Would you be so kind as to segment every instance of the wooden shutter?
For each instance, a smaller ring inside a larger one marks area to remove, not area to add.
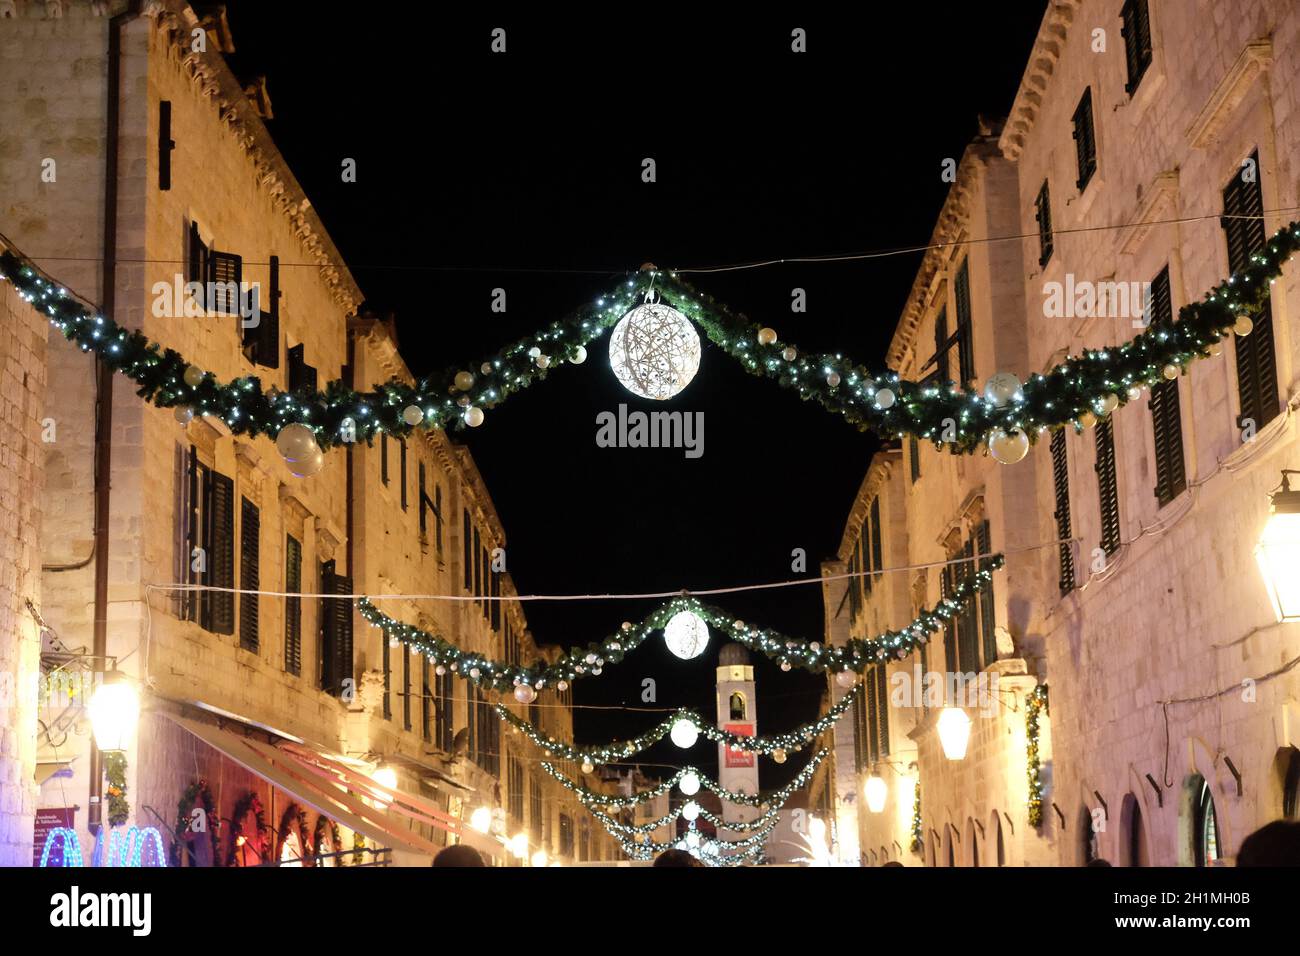
[[[484,599],[490,595],[492,576],[490,558],[488,549],[485,545],[481,550],[482,581],[480,594]],[[481,599],[480,604],[484,618],[490,620],[490,607],[493,602]]]
[[[386,629],[381,631],[382,647],[381,653],[383,680],[383,716],[385,720],[392,720],[391,693],[391,638],[389,633]]]
[[[210,249],[208,257],[208,281],[214,284],[208,305],[209,311],[227,315],[236,315],[240,314],[242,273],[242,257],[236,254]]]
[[[957,638],[957,620],[955,616],[948,619],[944,627],[945,668],[954,671],[958,669]],[[953,592],[954,587],[955,565],[951,564],[945,564],[942,570],[941,579],[941,597],[948,598]]]
[[[980,671],[980,651],[978,627],[978,610],[975,601],[968,601],[959,617],[958,635],[960,670],[965,673]],[[959,566],[955,566],[954,584],[966,578],[974,568],[974,561],[965,561]],[[972,558],[974,554],[973,541],[967,541],[961,553],[962,558]]]
[[[382,432],[380,446],[381,481],[386,487],[389,483],[388,454],[388,437],[386,432]]]
[[[939,383],[944,383],[950,380],[949,353],[950,345],[946,307],[940,309],[935,318],[935,330],[936,376]]]
[[[1100,545],[1108,556],[1114,554],[1120,546],[1120,515],[1117,488],[1116,465],[1113,431],[1113,420],[1108,417],[1100,420],[1095,427],[1097,461],[1094,467],[1097,475],[1101,525]]]
[[[1075,140],[1078,174],[1076,185],[1080,192],[1085,189],[1096,169],[1096,160],[1091,91],[1090,87],[1085,90],[1073,116],[1073,135]]]
[[[490,607],[490,627],[497,632],[501,626],[501,602],[497,600],[489,601]],[[491,596],[499,599],[501,592],[500,573],[490,569],[490,586]]]
[[[860,578],[851,576],[848,582],[847,594],[850,606],[850,626],[857,615],[860,607],[860,597],[859,590]],[[854,551],[849,561],[847,570],[850,575],[856,575],[860,570],[857,563],[857,548],[855,543]]]
[[[468,510],[463,510],[463,546],[464,588],[467,594],[473,592],[473,565],[474,555],[472,537],[472,524]]]
[[[869,545],[870,533],[870,522],[868,517],[861,525],[857,542],[858,566],[858,571],[862,573],[858,581],[861,602],[865,602],[865,596],[871,593],[873,585],[871,558],[871,553]]]
[[[873,573],[878,574],[883,570],[882,545],[882,534],[880,514],[880,501],[878,497],[872,501],[871,511],[871,551],[872,555],[871,566]]]
[[[864,676],[864,684],[853,706],[853,713],[855,769],[860,773],[867,768],[868,762],[866,749],[867,741],[867,689]]]
[[[883,663],[876,666],[876,687],[878,722],[877,752],[880,760],[886,758],[890,752],[888,679],[887,666]]]
[[[427,534],[426,504],[427,500],[426,487],[426,464],[421,460],[418,464],[418,523],[420,538],[424,539]]]
[[[260,516],[258,507],[246,498],[241,498],[240,559],[240,589],[246,592],[259,589],[260,535]],[[255,653],[259,650],[259,596],[255,593],[244,593],[239,596],[240,646]]]
[[[404,643],[402,651],[403,657],[403,726],[406,731],[412,730],[411,707],[411,671],[410,646]]]
[[[954,299],[957,312],[960,383],[964,386],[975,379],[976,375],[973,346],[973,333],[969,284],[968,262],[964,260],[957,273],[954,290]]]
[[[1256,432],[1280,413],[1275,348],[1270,301],[1266,301],[1254,320],[1254,328],[1250,336],[1234,338],[1240,409],[1238,428],[1244,428],[1252,421]],[[1230,271],[1236,273],[1247,267],[1251,256],[1262,249],[1266,241],[1258,153],[1257,149],[1251,156],[1251,168],[1255,170],[1254,183],[1243,180],[1244,169],[1234,176],[1224,191],[1224,217],[1221,221],[1225,233]]]
[[[996,611],[993,587],[991,582],[988,587],[979,593],[980,623],[982,635],[983,662],[986,667],[998,659],[996,640]],[[976,542],[978,555],[985,556],[992,554],[990,521],[986,519],[978,525]],[[987,569],[989,561],[981,561],[978,566],[982,570]]]
[[[1050,196],[1048,182],[1045,178],[1035,202],[1036,219],[1038,228],[1040,244],[1040,251],[1039,266],[1044,266],[1050,260],[1054,246],[1050,206]]]
[[[1179,395],[1179,383],[1177,379],[1162,381],[1151,387],[1149,403],[1153,427],[1156,473],[1157,482],[1153,492],[1162,506],[1172,502],[1186,489],[1186,478],[1181,429],[1181,415]]]
[[[430,669],[427,655],[420,654],[421,716],[422,738],[425,742],[432,742],[431,701],[431,689],[429,681],[429,675]]]
[[[435,497],[434,508],[436,527],[436,548],[440,557],[443,551],[443,518],[442,513],[443,501],[441,485],[435,484]]]
[[[920,475],[919,443],[915,435],[909,435],[908,455],[909,459],[910,477],[910,482],[914,484],[919,479]]]
[[[317,387],[317,369],[305,363],[305,347],[302,343],[287,349],[288,369],[288,387],[291,392],[303,391],[314,392]]]
[[[867,766],[876,762],[876,749],[879,741],[878,718],[878,710],[876,696],[876,683],[873,664],[863,675],[864,684],[863,693],[867,699],[867,725],[866,744],[864,750]]]
[[[1065,428],[1059,428],[1052,433],[1051,443],[1052,470],[1054,489],[1055,517],[1058,542],[1059,572],[1059,585],[1062,593],[1067,593],[1075,587],[1072,543],[1066,540],[1072,537],[1072,527],[1070,507],[1068,465]]]
[[[405,438],[399,438],[399,478],[401,487],[400,496],[401,507],[403,511],[408,510],[408,446]]]
[[[159,123],[157,149],[157,156],[159,180],[159,189],[164,191],[171,190],[171,154],[175,144],[171,137],[172,103],[163,99],[159,104]]]
[[[233,480],[210,469],[207,473],[207,492],[206,499],[207,533],[205,537],[207,549],[208,584],[220,588],[234,588],[234,485]],[[205,591],[203,627],[215,633],[234,635],[234,595],[229,591]]]
[[[1121,13],[1122,21],[1122,33],[1125,43],[1127,78],[1125,89],[1130,95],[1135,91],[1151,61],[1152,51],[1149,18],[1148,0],[1125,0]]]
[[[286,536],[286,554],[285,591],[291,595],[285,601],[286,624],[285,629],[285,670],[295,675],[301,675],[301,598],[295,595],[301,591],[301,581],[302,549],[299,541],[291,536]]]
[[[206,583],[206,579],[201,579],[193,569],[194,549],[200,546],[200,495],[199,472],[196,449],[190,445],[186,457],[184,519],[185,525],[185,554],[186,580],[191,584]],[[181,616],[184,620],[197,621],[201,597],[200,592],[185,591],[182,603]]]
[[[246,343],[252,361],[264,367],[278,369],[280,364],[279,359],[280,277],[278,256],[272,255],[269,260],[269,289],[267,293],[267,308],[260,309],[258,325],[244,330]]]
[[[344,681],[352,677],[353,652],[352,643],[352,602],[350,598],[322,597],[320,607],[320,688],[330,693],[339,695],[344,689]],[[321,565],[322,594],[351,594],[352,586],[351,577],[335,573],[335,562],[331,560]]]

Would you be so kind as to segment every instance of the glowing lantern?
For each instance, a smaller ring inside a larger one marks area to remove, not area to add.
[[[881,813],[884,809],[887,798],[887,785],[882,777],[872,774],[866,781],[864,787],[864,793],[869,811],[873,813]]]
[[[88,706],[88,711],[96,744],[104,752],[125,751],[138,723],[140,703],[138,693],[116,670],[106,674],[103,681],[94,692]]]
[[[962,708],[948,707],[942,710],[938,718],[937,727],[942,747],[948,760],[960,760],[965,758],[970,735],[970,719]]]
[[[1293,491],[1289,485],[1289,475],[1298,472],[1284,471],[1281,487],[1271,494],[1271,513],[1255,550],[1256,558],[1262,573],[1278,622],[1300,620],[1300,491]]]

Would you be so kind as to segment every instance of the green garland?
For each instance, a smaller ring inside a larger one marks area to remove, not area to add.
[[[826,747],[815,753],[789,784],[782,788],[764,795],[751,795],[728,790],[704,775],[697,769],[688,765],[654,787],[631,796],[619,797],[598,793],[569,778],[547,761],[541,762],[542,768],[566,788],[577,795],[584,805],[619,809],[637,806],[670,791],[686,775],[695,774],[703,787],[709,790],[722,799],[734,804],[755,807],[765,811],[774,805],[783,803],[810,778],[829,753]]]
[[[172,856],[172,866],[181,866],[181,846],[191,831],[192,813],[196,803],[201,803],[205,816],[205,826],[211,845],[213,866],[220,866],[219,819],[216,810],[216,804],[206,780],[201,778],[189,785],[178,802],[177,809],[177,821],[173,835]]]
[[[1241,317],[1257,315],[1283,265],[1300,247],[1300,222],[1293,222],[1273,235],[1247,266],[1211,291],[1202,302],[1185,305],[1173,325],[1153,325],[1128,342],[1071,356],[1046,374],[1032,375],[1012,401],[1002,405],[948,383],[903,381],[892,371],[873,372],[840,353],[807,354],[746,319],[694,289],[674,274],[647,269],[630,276],[608,295],[480,362],[444,370],[412,385],[395,380],[361,394],[334,380],[321,391],[264,391],[257,376],[244,376],[223,385],[178,354],[97,314],[11,249],[0,255],[0,272],[67,337],[137,383],[140,396],[160,407],[186,406],[196,413],[219,416],[235,434],[274,435],[291,422],[308,425],[322,448],[353,440],[371,441],[381,431],[404,437],[416,428],[462,427],[467,408],[488,409],[545,377],[552,364],[584,361],[587,347],[654,290],[753,375],[771,379],[860,428],[888,438],[914,437],[948,445],[955,454],[975,452],[996,430],[1023,430],[1032,441],[1044,430],[1070,424],[1078,429],[1139,395],[1141,387],[1157,384],[1169,369],[1182,370],[1194,360],[1209,356]]]
[[[914,791],[914,802],[911,826],[911,835],[910,850],[915,854],[921,854],[924,846],[923,839],[923,827],[921,807],[921,792],[919,782]]]
[[[748,837],[737,840],[729,840],[701,837],[702,848],[707,845],[719,852],[730,850],[750,850],[762,846],[775,827],[775,820],[764,829]],[[648,841],[638,842],[620,838],[611,830],[611,835],[618,839],[625,854],[634,859],[648,859],[656,854],[672,848],[681,848],[683,840],[679,839],[665,842]],[[618,824],[613,818],[593,810],[592,814],[610,829],[609,823]],[[701,833],[692,826],[690,832]]]
[[[517,684],[528,684],[539,690],[551,686],[563,691],[574,678],[600,673],[605,664],[617,664],[655,632],[662,629],[675,614],[684,610],[694,612],[729,639],[776,660],[786,671],[795,665],[812,672],[862,672],[870,665],[894,658],[901,660],[945,626],[978,593],[990,586],[993,573],[1004,565],[1002,554],[981,558],[980,569],[968,575],[931,610],[922,610],[908,626],[868,639],[852,638],[842,646],[827,646],[817,642],[797,641],[775,631],[752,627],[728,613],[688,596],[673,598],[636,625],[626,621],[614,635],[569,652],[554,664],[523,666],[490,659],[475,652],[467,652],[439,636],[384,615],[367,597],[358,600],[358,609],[364,620],[434,661],[438,675],[449,671],[486,688],[507,692]]]
[[[290,832],[289,827],[296,822],[300,844],[300,857],[299,861],[303,867],[314,866],[313,843],[309,841],[305,811],[301,809],[297,803],[290,803],[286,808],[281,818],[279,830],[279,841],[281,845],[277,849],[275,861],[278,865],[283,842]]]
[[[315,853],[319,854],[326,831],[327,825],[329,829],[330,842],[334,855],[343,852],[340,843],[340,834],[338,825],[332,820],[327,818],[323,815],[318,815],[312,834],[312,845]],[[342,856],[334,856],[332,865],[341,865]]]
[[[1046,710],[1050,713],[1048,705],[1048,689],[1046,684],[1040,684],[1027,695],[1026,704],[1028,801],[1028,823],[1035,828],[1040,827],[1044,819],[1043,808],[1044,789],[1041,774],[1041,764],[1039,752],[1039,738],[1040,734],[1039,719],[1040,712]]]
[[[104,771],[108,785],[106,791],[108,807],[107,819],[110,827],[115,827],[126,823],[130,816],[131,808],[126,796],[127,789],[126,778],[127,763],[125,751],[111,751],[102,753]]]
[[[741,822],[737,821],[728,822],[705,808],[699,806],[699,817],[720,828],[724,828],[736,832],[746,832],[764,827],[784,810],[784,803],[771,807],[753,820]],[[627,824],[610,818],[614,829],[610,831],[615,835],[633,836],[650,833],[672,823],[681,816],[680,810],[670,812],[656,820],[638,825]],[[602,812],[588,806],[589,811],[595,814]]]
[[[814,741],[817,736],[832,726],[854,703],[862,688],[859,682],[824,715],[792,731],[769,737],[743,736],[713,726],[694,710],[681,707],[649,731],[627,741],[616,741],[606,745],[576,746],[546,735],[526,720],[516,715],[499,703],[494,705],[498,717],[526,736],[537,746],[555,758],[597,765],[629,757],[646,749],[666,737],[678,721],[687,720],[705,737],[735,750],[764,755],[801,749]]]
[[[243,821],[249,811],[255,814],[255,837],[257,844],[255,851],[262,863],[267,863],[267,835],[269,831],[261,801],[255,792],[250,790],[245,793],[236,804],[232,813],[230,850],[226,865],[230,867],[242,866],[242,854],[240,853],[241,839],[245,839],[243,832]]]

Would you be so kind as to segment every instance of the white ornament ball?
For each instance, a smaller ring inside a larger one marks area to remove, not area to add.
[[[769,345],[775,343],[777,339],[777,334],[775,330],[769,327],[760,328],[757,338],[759,343],[763,345]]]
[[[1114,411],[1119,406],[1119,398],[1114,394],[1107,394],[1100,400],[1100,407],[1103,414],[1108,414]]]
[[[476,406],[471,406],[465,409],[463,416],[465,422],[471,427],[478,427],[484,422],[484,411]]]
[[[699,369],[701,353],[700,339],[692,323],[681,313],[662,303],[647,303],[630,310],[618,323],[610,336],[609,353],[610,365],[620,383],[635,395],[652,400],[666,400],[680,393],[691,381]]]
[[[689,801],[681,808],[681,817],[689,822],[693,822],[700,816],[701,808],[695,801]]]
[[[302,459],[287,463],[289,470],[296,478],[308,478],[314,476],[322,470],[325,462],[324,452],[318,448],[313,453]]]
[[[469,672],[470,677],[477,680],[481,675],[481,670],[477,667],[472,667]]]
[[[782,661],[779,666],[783,672],[789,672],[792,668],[792,664],[788,661]]]
[[[1095,415],[1089,411],[1083,411],[1077,418],[1078,423],[1085,429],[1093,427],[1097,420]]]
[[[1028,451],[1029,441],[1027,434],[1021,429],[1013,428],[1008,431],[997,429],[990,434],[988,443],[991,455],[1001,464],[1012,464],[1018,462],[1024,458]]]
[[[534,346],[529,349],[527,354],[530,358],[534,360],[541,356],[541,351],[540,347]]]
[[[402,415],[403,420],[406,424],[414,426],[420,424],[424,417],[422,409],[415,405],[409,405],[403,410]]]
[[[204,371],[196,366],[192,365],[188,365],[183,372],[183,380],[187,386],[194,388],[198,387],[202,382],[205,376]]]
[[[581,766],[582,772],[589,774],[594,771],[594,766],[590,760],[584,760]]]
[[[493,366],[491,362],[483,362],[480,367],[480,373],[485,376],[490,375],[493,371]]]
[[[588,354],[586,349],[584,346],[580,345],[575,348],[569,361],[574,364],[581,364],[585,362]]]
[[[670,731],[670,739],[678,748],[687,749],[693,747],[698,740],[699,735],[698,728],[691,720],[683,718],[674,722]]]
[[[836,387],[840,384],[841,378],[839,374],[835,372],[831,372],[826,377],[827,384],[831,387]]]
[[[882,410],[892,407],[895,403],[896,397],[893,391],[887,388],[881,388],[876,391],[875,398],[875,405]]]
[[[277,449],[285,460],[290,463],[300,460],[305,460],[320,451],[313,430],[302,423],[292,423],[281,428],[275,439]]]
[[[1002,407],[1009,403],[1021,392],[1022,382],[1012,373],[1002,372],[992,376],[987,380],[984,391],[986,399],[998,407]]]
[[[1141,395],[1141,388],[1135,385],[1129,387],[1127,391],[1127,396],[1130,401],[1135,401],[1139,399]]]
[[[854,686],[858,677],[852,670],[843,670],[836,673],[836,682],[840,687],[847,688]]]
[[[519,703],[528,704],[536,700],[537,694],[532,686],[526,683],[520,683],[513,689],[513,696]]]
[[[564,680],[557,681],[556,687],[559,692],[565,692],[568,688],[568,682]]]
[[[194,409],[188,405],[179,405],[174,407],[173,415],[176,422],[182,425],[188,424],[194,416]]]
[[[1234,324],[1233,330],[1237,336],[1244,337],[1250,335],[1254,327],[1254,322],[1249,316],[1244,314],[1239,316]]]
[[[435,668],[435,672],[438,676],[442,676],[447,673],[447,669],[445,665],[439,664]]]
[[[622,632],[629,632],[632,630],[632,626],[631,622],[625,621],[620,624]]]
[[[1180,371],[1179,366],[1172,364],[1167,364],[1162,371],[1163,377],[1168,380],[1173,380],[1179,377]]]
[[[461,391],[467,391],[473,386],[475,379],[473,374],[467,370],[462,370],[457,373],[454,378],[454,384],[457,389]]]
[[[773,751],[772,756],[773,760],[778,764],[783,764],[787,758],[787,752],[783,749],[777,749]]]
[[[692,796],[699,792],[701,786],[699,777],[695,772],[691,771],[683,775],[679,782],[679,788],[682,793],[687,796]]]
[[[1211,356],[1217,356],[1221,355],[1223,351],[1223,345],[1219,342],[1214,342],[1209,347],[1208,351]]]
[[[547,369],[550,364],[550,356],[542,354],[535,358],[535,362],[538,367],[542,369]]]
[[[788,346],[783,349],[782,356],[786,361],[794,361],[798,355],[797,349],[792,346]]]
[[[685,660],[692,659],[702,654],[709,641],[709,632],[705,621],[693,611],[683,610],[674,615],[668,622],[664,629],[665,644],[674,655]]]

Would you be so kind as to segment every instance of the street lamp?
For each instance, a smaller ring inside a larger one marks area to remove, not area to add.
[[[520,832],[513,837],[507,844],[507,849],[517,858],[521,860],[525,859],[528,855],[528,836],[525,832]]]
[[[479,807],[472,812],[470,819],[470,823],[471,827],[481,833],[486,834],[490,831],[493,822],[492,813],[490,809],[486,807]]]
[[[887,798],[887,785],[883,778],[873,773],[864,783],[864,793],[868,809],[873,813],[883,813]]]
[[[961,760],[965,758],[970,734],[970,719],[962,708],[948,707],[942,710],[938,718],[937,727],[942,747],[948,760]]]
[[[1270,494],[1271,512],[1256,548],[1255,552],[1278,622],[1300,621],[1300,492],[1290,489],[1289,475],[1300,473],[1294,470],[1283,470],[1281,486]]]
[[[95,690],[88,705],[88,712],[96,744],[101,752],[116,752],[125,751],[138,723],[140,704],[138,693],[119,671],[114,670],[105,674],[102,682]]]

